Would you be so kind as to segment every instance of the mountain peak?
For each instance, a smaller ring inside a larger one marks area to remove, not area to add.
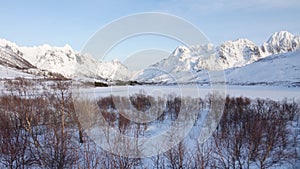
[[[68,44],[65,44],[63,48],[64,50],[69,51],[73,51],[72,47]]]
[[[281,42],[289,40],[292,40],[296,38],[296,36],[291,33],[287,31],[278,31],[280,32],[275,32],[269,39],[267,42],[268,43]]]
[[[241,49],[246,47],[247,46],[256,46],[255,43],[247,39],[236,39],[238,40],[231,41],[227,41],[223,43],[220,45],[220,49],[225,49],[229,50],[228,49],[232,50],[232,48],[236,48],[235,49],[239,48]]]
[[[282,53],[286,52],[293,51],[299,48],[300,48],[300,37],[293,34],[287,31],[281,31],[279,32],[275,32],[268,40],[268,41],[263,44],[262,47],[263,52],[267,52],[269,54],[267,55],[274,54]]]
[[[176,56],[181,55],[184,53],[189,53],[190,51],[190,49],[188,47],[184,46],[178,46],[174,51],[172,55]]]
[[[222,68],[239,67],[243,66],[246,64],[253,63],[251,62],[255,61],[261,57],[259,49],[257,45],[253,42],[247,39],[236,39],[238,40],[224,42],[218,49],[219,62],[222,63]]]
[[[4,46],[16,47],[17,46],[16,43],[8,41],[9,40],[3,39],[0,38],[0,46],[6,47]]]

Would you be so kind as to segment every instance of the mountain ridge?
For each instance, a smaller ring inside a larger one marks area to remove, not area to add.
[[[207,70],[227,70],[235,68],[241,68],[245,66],[250,65],[262,59],[278,54],[282,54],[292,52],[300,49],[300,37],[292,34],[286,31],[279,31],[281,32],[276,32],[264,43],[260,47],[253,42],[247,39],[239,39],[232,41],[227,41],[216,47],[212,45],[200,45],[185,47],[187,46],[178,46],[169,57],[147,69],[144,69],[140,74],[136,76],[135,80],[150,82],[175,83],[174,78],[177,81],[201,83],[209,81],[208,77]],[[157,71],[151,71],[155,69]]]
[[[300,37],[292,34],[286,31],[280,31],[271,35],[269,39],[260,46],[249,40],[240,38],[236,40],[224,42],[218,46],[210,44],[188,46],[179,46],[173,51],[169,57],[160,61],[148,68],[142,70],[132,76],[133,73],[128,70],[126,66],[119,61],[101,62],[91,56],[74,51],[71,46],[67,44],[62,47],[57,47],[48,45],[44,45],[29,47],[20,46],[4,39],[0,39],[0,65],[22,70],[23,72],[39,75],[55,73],[60,74],[68,78],[77,79],[82,79],[99,80],[109,82],[117,80],[127,81],[132,80],[142,82],[169,83],[174,83],[174,81],[189,82],[199,83],[208,81],[207,77],[207,70],[229,70],[227,72],[250,65],[265,58],[278,54],[287,53],[297,51],[300,47]],[[39,70],[45,72],[39,74]],[[50,71],[47,73],[44,71]]]
[[[21,47],[14,43],[4,39],[0,39],[0,46],[3,51],[0,51],[2,58],[8,58],[7,51],[5,54],[4,50],[9,50],[21,59],[25,62],[30,64],[31,66],[24,67],[23,65],[22,69],[35,68],[51,72],[60,74],[68,78],[86,78],[102,80],[104,81],[107,80],[119,79],[124,80],[128,79],[128,71],[126,67],[117,61],[106,62],[102,62],[97,60],[91,56],[87,55],[83,55],[73,50],[70,45],[66,44],[65,46],[61,47],[51,46],[46,44],[38,46],[28,47],[21,46]],[[116,76],[116,72],[119,70],[124,70],[122,71],[127,72],[121,76]]]

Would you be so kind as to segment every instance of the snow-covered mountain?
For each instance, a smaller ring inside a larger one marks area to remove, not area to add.
[[[280,31],[282,32],[277,32],[272,35],[267,42],[264,43],[261,48],[262,52],[266,55],[270,55],[274,54],[283,53],[291,51],[293,51],[300,48],[300,37],[292,34],[286,31]]]
[[[191,47],[180,46],[167,58],[148,68],[141,71],[133,78],[138,81],[171,83],[180,82],[205,82],[210,81],[206,70],[232,70],[234,67],[236,72],[241,68],[247,65],[251,65],[265,58],[274,58],[269,60],[270,67],[272,67],[272,60],[278,58],[271,55],[278,54],[289,55],[289,52],[295,51],[300,48],[300,37],[292,34],[286,31],[275,32],[261,47],[251,41],[246,39],[240,39],[233,41],[228,41],[223,43],[219,46],[215,47],[211,44],[199,46],[189,46]],[[233,82],[237,80],[233,76],[229,76],[229,81]],[[291,62],[290,66],[294,66],[291,59]],[[248,75],[251,76],[251,70]],[[296,52],[294,55],[300,54]],[[288,61],[284,63],[288,65]],[[300,64],[298,61],[296,64]],[[256,67],[252,68],[256,70]]]
[[[218,47],[216,49],[217,54],[218,58],[218,61],[224,69],[235,67],[239,67],[244,66],[253,62],[265,56],[261,51],[259,47],[253,42],[247,39],[237,39],[239,40],[225,42]]]
[[[134,80],[145,82],[158,82],[175,83],[176,81],[185,82],[192,82],[195,77],[191,77],[207,67],[214,67],[213,64],[216,63],[214,57],[215,59],[215,52],[214,47],[211,43],[206,45],[191,46],[189,47],[181,46],[177,47],[171,55],[167,58],[159,62],[152,66],[141,71],[133,77],[133,81]]]
[[[278,54],[273,55],[262,59],[258,61],[243,67],[229,69],[225,70],[226,79],[229,84],[256,85],[254,84],[271,85],[281,85],[296,86],[300,86],[300,49],[290,52]]]
[[[34,66],[22,57],[22,53],[18,50],[14,48],[12,48],[8,45],[4,46],[0,46],[0,64],[4,66],[21,69],[25,69],[34,68]]]
[[[38,46],[32,47],[20,47],[13,43],[3,39],[0,39],[0,64],[6,66],[23,69],[34,68],[40,69],[42,71],[46,70],[50,72],[62,74],[64,76],[68,78],[89,78],[107,80],[124,80],[128,79],[129,72],[125,66],[118,61],[102,62],[97,60],[91,56],[87,55],[83,55],[73,50],[68,44],[63,47],[55,47],[47,45]],[[32,71],[29,71],[30,74]]]
[[[8,72],[14,72],[15,76],[29,74],[37,76],[45,76],[49,77],[56,73],[69,78],[80,79],[95,79],[108,81],[119,80],[136,80],[140,82],[171,83],[189,83],[193,82],[200,83],[210,83],[208,70],[224,70],[228,83],[237,84],[272,83],[280,82],[293,83],[299,83],[300,79],[299,70],[299,63],[300,37],[285,31],[275,33],[264,43],[260,47],[250,40],[244,39],[240,39],[233,41],[227,41],[218,46],[214,46],[210,44],[190,46],[189,47],[181,46],[177,47],[171,55],[152,66],[143,70],[139,71],[132,76],[132,73],[119,61],[102,62],[89,55],[83,55],[75,51],[68,45],[61,47],[55,47],[46,45],[31,47],[21,47],[4,39],[0,39],[0,62],[1,70]]]

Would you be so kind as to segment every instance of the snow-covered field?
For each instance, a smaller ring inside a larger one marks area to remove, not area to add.
[[[62,117],[60,113],[65,111],[51,111],[53,106],[50,104],[57,104],[63,106],[67,103],[73,101],[67,97],[60,96],[61,90],[55,91],[53,87],[46,88],[51,85],[51,81],[45,81],[45,90],[48,89],[49,93],[45,91],[48,97],[39,97],[48,104],[45,105],[38,101],[30,102],[28,110],[32,110],[33,118],[37,118],[40,113],[40,109],[55,116],[49,118],[59,122],[54,125],[50,122],[47,127],[37,130],[34,127],[30,130],[36,132],[31,136],[27,136],[28,139],[36,138],[40,138],[39,142],[45,147],[53,146],[58,153],[61,149],[56,146],[62,142],[67,144],[64,150],[68,150],[68,155],[78,154],[79,159],[73,159],[78,160],[77,164],[65,164],[72,166],[83,165],[97,158],[103,161],[99,166],[107,164],[112,165],[117,157],[121,160],[133,160],[125,157],[114,156],[109,153],[113,153],[125,155],[129,157],[135,157],[135,151],[137,147],[129,140],[122,141],[123,137],[114,137],[108,141],[112,147],[106,147],[112,151],[106,152],[102,150],[106,148],[101,146],[106,145],[105,140],[115,135],[109,129],[115,129],[112,131],[122,131],[125,136],[138,136],[134,134],[140,133],[137,138],[143,138],[139,145],[138,149],[145,153],[147,158],[140,159],[139,163],[135,164],[133,168],[154,168],[155,166],[169,168],[171,164],[175,165],[175,162],[168,160],[172,157],[180,158],[181,155],[185,167],[180,168],[196,168],[191,165],[198,166],[202,163],[197,157],[203,157],[207,158],[208,164],[215,168],[214,163],[222,168],[230,163],[223,165],[215,159],[226,160],[231,160],[235,156],[229,153],[233,151],[235,143],[231,138],[237,138],[234,132],[243,133],[243,130],[239,130],[239,127],[234,125],[231,121],[226,121],[231,130],[215,130],[220,134],[228,133],[221,139],[218,137],[208,137],[207,143],[199,144],[196,139],[212,135],[206,134],[208,127],[215,129],[216,119],[211,120],[212,111],[214,107],[210,102],[208,95],[213,91],[210,86],[203,86],[194,84],[184,85],[148,85],[126,86],[100,87],[85,87],[81,86],[78,91],[75,82],[73,88],[73,94],[69,95],[76,98],[76,92],[82,95],[83,100],[72,100],[79,102],[74,102],[75,108],[69,110],[65,107],[66,113],[74,114],[78,114],[79,123],[86,133],[86,137],[92,141],[80,142],[80,133],[78,137],[77,123],[71,123],[73,127],[68,127],[63,130],[60,126],[74,120],[68,121],[69,118],[64,119],[66,123],[60,124],[60,119],[54,119]],[[284,141],[289,143],[289,145],[284,153],[291,154],[296,151],[299,152],[298,146],[292,142],[294,138],[299,140],[299,126],[297,120],[291,121],[282,124],[279,117],[279,121],[274,120],[273,117],[284,110],[284,115],[290,115],[289,110],[293,111],[289,108],[294,105],[298,106],[298,102],[291,103],[281,102],[284,97],[291,101],[300,99],[300,92],[299,87],[267,86],[239,86],[229,85],[223,87],[227,95],[234,96],[241,96],[253,98],[272,99],[259,102],[266,104],[261,105],[253,99],[250,106],[246,98],[231,98],[227,105],[231,105],[224,112],[223,117],[228,120],[235,116],[229,116],[228,112],[235,112],[239,117],[233,119],[244,124],[253,123],[247,131],[254,131],[253,133],[249,132],[247,135],[252,136],[252,139],[245,139],[245,143],[243,142],[241,157],[245,155],[246,159],[240,159],[247,162],[247,157],[250,157],[247,151],[251,151],[247,147],[252,144],[251,140],[255,137],[259,130],[249,130],[254,126],[259,127],[262,125],[259,129],[266,131],[273,129],[272,126],[278,126],[278,131],[273,131],[273,135],[280,134],[280,129],[284,128],[287,133],[283,135]],[[143,104],[151,113],[144,114],[149,116],[150,122],[144,123],[134,123],[138,117],[132,119],[130,123],[125,120],[127,118],[121,118],[120,114],[126,117],[132,115],[132,106],[127,106],[131,103],[134,106],[134,99],[139,103]],[[119,104],[117,100],[112,99],[112,103],[108,98],[101,99],[98,97],[103,97],[111,95],[120,96],[128,96],[139,93],[155,96],[161,96],[159,100],[150,102],[151,109],[147,107],[149,103],[134,98],[129,102],[129,97],[121,98],[116,97],[116,99],[122,99],[122,104]],[[281,145],[277,138],[280,137],[274,137],[275,143],[272,149],[272,154],[267,155],[267,162],[276,160],[277,155],[281,153],[277,147]],[[257,117],[261,109],[266,113],[273,113],[267,122],[262,120],[257,123],[254,117]],[[299,166],[300,162],[293,160],[291,164],[287,163],[286,157],[284,163],[278,163],[272,168],[289,168],[293,165]],[[20,114],[24,113],[23,108],[25,100],[22,100],[21,104],[11,104],[8,110],[13,110],[17,107]],[[162,146],[167,152],[157,155],[159,153],[154,151],[154,156],[148,157],[151,155],[149,150],[153,150],[153,147],[161,148]],[[67,139],[61,138],[59,133],[56,135],[46,135],[54,131],[63,131],[63,134],[67,134],[71,139]],[[258,144],[259,152],[264,154],[267,143],[260,139],[260,144]],[[260,165],[258,161],[253,160],[250,164],[243,164],[243,166],[250,166],[250,168],[256,168]],[[12,147],[13,151],[14,145],[29,146],[35,151],[36,145],[29,143],[26,145],[20,142],[16,142]],[[184,98],[176,100],[168,95],[182,96]],[[248,113],[240,113],[240,108],[244,108],[246,112],[256,113],[255,115]],[[265,138],[272,137],[272,130],[271,132],[265,132],[262,134],[268,134]],[[105,120],[112,125],[103,125],[102,120]],[[222,144],[227,143],[232,144],[233,147],[227,147]],[[195,98],[200,97],[204,100],[187,98],[187,96]],[[159,110],[159,113],[155,114],[152,108],[152,105],[155,110]],[[12,134],[10,140],[18,140]],[[163,102],[166,95],[169,102]],[[155,115],[162,115],[151,121]],[[196,117],[192,112],[200,112]],[[89,102],[94,98],[98,102]],[[49,153],[49,150],[44,149],[45,154]],[[34,97],[39,90],[34,90]],[[58,97],[54,102],[50,99]],[[169,150],[169,145],[175,145]],[[60,102],[62,98],[65,98],[64,102]],[[17,84],[14,90],[18,91]],[[217,107],[223,108],[220,103]],[[47,142],[53,139],[54,143]],[[33,105],[37,106],[38,110],[35,109]],[[174,144],[181,141],[180,145]],[[278,103],[270,100],[278,100]],[[181,116],[176,117],[177,112]],[[157,140],[158,136],[164,136]],[[91,149],[85,149],[91,145]],[[257,156],[256,159],[264,159]],[[3,162],[6,158],[0,158]],[[6,166],[0,164],[0,168]],[[273,108],[270,112],[268,108]],[[40,167],[36,163],[36,168]],[[39,84],[35,84],[42,86],[43,83]],[[220,151],[216,148],[221,147]],[[39,148],[36,152],[40,153]],[[99,118],[102,113],[102,119]],[[95,158],[91,155],[97,155]],[[12,98],[17,99],[17,97],[10,97]],[[49,120],[48,116],[44,117]],[[1,100],[5,101],[5,97]],[[172,135],[175,133],[180,135]],[[27,152],[31,153],[31,149]],[[76,118],[71,116],[67,117]],[[68,83],[71,81],[65,81]],[[22,158],[21,154],[19,157]],[[88,98],[88,100],[83,99]]]
[[[135,93],[141,93],[156,96],[177,95],[184,97],[189,96],[194,98],[199,97],[207,99],[207,95],[213,91],[209,86],[198,86],[189,84],[191,85],[165,85],[157,86],[159,85],[123,86],[91,88],[86,88],[78,90],[74,90],[74,92],[79,92],[84,97],[89,97],[89,99],[95,98],[101,100],[99,97],[105,97],[110,95],[119,96],[129,96]],[[261,99],[266,99],[266,102],[275,103],[271,100],[282,102],[286,98],[288,103],[292,103],[294,101],[298,102],[300,99],[300,92],[299,87],[262,86],[238,86],[230,85],[226,87],[226,94],[232,97],[240,97],[238,96],[247,97],[253,99],[260,98]],[[197,145],[197,140],[194,138],[199,138],[206,120],[207,121],[210,108],[206,107],[201,109],[200,117],[190,131],[188,135],[185,136],[182,142],[185,147],[186,154],[197,154],[197,149],[193,146]],[[160,135],[171,128],[173,124],[169,117],[167,118],[160,123],[156,121],[149,123],[143,132],[143,137],[150,137]],[[288,123],[287,128],[292,131],[286,138],[293,137],[292,133],[298,134],[299,128],[296,120]],[[215,142],[209,142],[218,138],[210,137],[206,143],[201,146],[206,146],[207,150],[202,150],[209,155],[210,151],[215,151],[209,149],[214,147]],[[277,164],[269,168],[291,168],[292,165],[299,166],[299,162],[293,160],[293,164],[285,163]],[[99,128],[92,128],[89,134],[90,138],[104,138],[99,136]],[[117,105],[116,110],[108,109],[112,112],[117,113],[122,112],[127,115],[126,108]],[[145,158],[142,163],[147,167],[152,166],[152,162],[150,158]],[[225,155],[224,160],[231,155],[226,153],[232,150],[222,149],[221,154]],[[251,162],[250,168],[259,168],[257,160],[256,162]],[[259,107],[254,100],[252,100],[252,105]],[[238,125],[231,129],[238,132]],[[119,121],[114,121],[116,127]],[[271,154],[268,160],[274,158]],[[224,140],[220,140],[220,145],[222,144]],[[213,160],[210,156],[207,160]],[[241,104],[246,104],[246,102],[241,102]],[[245,156],[248,156],[247,152],[245,152]],[[194,105],[194,102],[188,102]],[[276,113],[276,109],[272,109]],[[134,124],[131,128],[135,128]],[[164,146],[162,143],[158,145]],[[166,159],[169,157],[161,157]],[[241,118],[236,118],[238,119],[242,121]],[[229,141],[231,136],[228,136]],[[124,109],[119,110],[120,107]],[[249,118],[247,116],[244,120]],[[176,132],[183,132],[179,130]],[[116,100],[113,100],[114,104]],[[249,117],[253,117],[250,114]],[[223,116],[224,118],[229,116]],[[248,150],[246,147],[244,150]],[[292,149],[299,151],[298,149]],[[160,158],[155,156],[154,158]],[[253,113],[255,112],[253,108]],[[270,120],[270,125],[272,120]],[[297,139],[299,138],[297,134]]]
[[[133,168],[154,168],[169,167],[175,164],[172,158],[178,158],[181,153],[182,159],[197,166],[201,164],[199,157],[207,157],[208,163],[216,169],[215,162],[222,167],[221,163],[212,159],[226,160],[225,165],[229,165],[229,161],[244,157],[243,161],[252,161],[252,164],[238,165],[259,168],[260,163],[249,156],[249,147],[254,145],[251,141],[260,141],[252,152],[260,154],[268,153],[270,146],[275,145],[272,150],[274,154],[268,154],[264,157],[255,159],[276,161],[277,155],[296,152],[296,157],[299,157],[299,141],[294,144],[292,139],[299,140],[299,114],[300,90],[300,37],[283,31],[273,34],[264,44],[259,46],[246,39],[225,42],[219,46],[214,46],[210,44],[191,46],[180,46],[167,58],[146,69],[131,73],[120,61],[102,62],[90,56],[75,51],[68,45],[61,47],[54,47],[47,45],[32,47],[21,47],[0,38],[0,99],[3,95],[0,111],[13,113],[18,120],[13,122],[8,115],[6,121],[14,124],[10,126],[0,124],[0,140],[17,141],[22,135],[13,135],[11,131],[19,131],[27,140],[28,144],[21,142],[13,143],[9,142],[2,148],[11,148],[11,154],[7,155],[8,159],[16,155],[15,146],[32,147],[28,153],[41,153],[39,146],[31,145],[29,139],[39,140],[46,147],[52,146],[58,152],[68,150],[70,155],[76,154],[75,149],[79,155],[74,159],[80,166],[91,162],[90,156],[97,155],[104,165],[116,164],[115,157],[91,147],[92,151],[86,151],[86,147],[92,146],[92,142],[84,142],[82,134],[80,137],[81,128],[92,130],[89,140],[95,136],[102,141],[103,137],[99,135],[99,128],[94,124],[104,125],[99,116],[99,111],[113,125],[105,125],[109,128],[115,127],[129,136],[147,137],[160,135],[170,128],[176,127],[175,133],[189,133],[185,130],[179,130],[181,125],[194,126],[189,135],[182,140],[181,144],[164,154],[139,161]],[[222,131],[217,129],[215,134],[222,134],[225,138],[214,137],[206,145],[206,149],[197,147],[196,137],[197,133],[201,134],[216,128],[219,123],[216,119],[220,118],[214,109],[222,110],[224,123],[223,129],[231,129]],[[104,83],[129,84],[161,84],[155,85],[120,86],[104,87],[90,87],[95,81]],[[48,80],[60,74],[73,79],[72,95],[67,87],[71,81],[67,81],[65,86],[62,81]],[[236,142],[243,138],[241,143],[245,146],[241,149],[240,155],[230,154],[235,150]],[[120,145],[132,145],[132,141],[117,140],[112,144],[115,149]],[[270,145],[262,139],[256,139],[264,134],[268,139],[278,134],[282,135],[273,138],[274,144]],[[151,117],[149,121],[139,121],[143,125],[135,124],[137,116]],[[23,121],[30,135],[19,129],[19,122]],[[30,112],[34,121],[38,122],[36,126],[30,124],[27,114]],[[285,163],[276,164],[274,168],[292,168]],[[187,119],[194,117],[194,112],[198,114],[198,119],[189,124]],[[5,159],[2,149],[0,155],[0,168],[6,164],[1,164]],[[173,135],[167,135],[171,143],[177,142]],[[194,168],[190,163],[176,168]],[[154,149],[150,144],[144,144],[145,150]],[[156,142],[159,148],[166,143],[166,139],[161,142]],[[37,131],[44,126],[48,126],[48,131]],[[228,95],[233,98],[222,99],[216,92],[222,96]],[[235,124],[241,124],[249,129],[243,130]],[[119,114],[133,118],[129,122]],[[122,163],[129,159],[118,156]],[[147,95],[156,96],[151,99],[144,100]],[[292,161],[291,165],[295,164],[300,165],[300,161]],[[69,145],[63,149],[55,145]],[[280,152],[280,146],[289,149]],[[126,97],[112,97],[102,98],[110,95]],[[67,119],[63,119],[66,113],[70,113]],[[65,134],[69,134],[70,140],[66,140]],[[19,154],[19,158],[23,160],[25,155]],[[207,69],[217,73],[208,74]],[[71,127],[64,128],[68,121]],[[74,162],[64,157],[65,162]],[[113,168],[128,168],[121,165]],[[75,105],[75,111],[68,104]],[[77,132],[79,132],[79,142],[73,141],[78,139]],[[52,131],[62,131],[59,135]],[[232,144],[232,148],[222,144]],[[63,92],[69,93],[67,98]],[[45,119],[40,118],[42,112]],[[250,98],[235,98],[240,96]],[[266,100],[251,100],[258,98]],[[285,142],[291,143],[286,147]],[[51,154],[48,149],[44,152]],[[73,163],[68,165],[76,167]],[[78,130],[73,127],[78,125]],[[53,138],[53,143],[48,143]],[[214,84],[213,88],[208,84]],[[159,117],[151,121],[153,117]],[[60,160],[53,158],[55,162]],[[14,161],[8,161],[13,165]],[[283,139],[284,145],[280,144]],[[173,96],[182,97],[178,99]],[[44,97],[39,97],[42,93]],[[26,114],[23,118],[24,110]],[[73,116],[78,113],[78,117]],[[6,129],[12,127],[10,131]],[[11,135],[11,139],[6,138]],[[138,93],[143,95],[134,95]]]
[[[168,85],[164,86],[155,86],[143,85],[141,86],[114,86],[110,87],[88,88],[74,89],[73,92],[75,93],[79,93],[82,95],[98,98],[99,97],[103,97],[111,95],[120,96],[128,96],[135,93],[144,92],[149,95],[158,96],[163,96],[167,95],[172,94],[179,96],[202,97],[202,98],[206,96],[213,91],[209,86],[204,87],[195,85],[176,85],[172,86]],[[259,98],[263,99],[267,98],[272,100],[293,99],[297,100],[300,99],[300,87],[293,87],[271,86],[240,86],[228,85],[223,87],[226,95],[238,97],[240,96],[247,97],[255,99],[255,98]]]
[[[5,67],[0,65],[0,79],[13,79],[17,77],[21,77],[32,78],[35,76],[33,75],[32,75],[25,73],[22,72],[11,68]]]

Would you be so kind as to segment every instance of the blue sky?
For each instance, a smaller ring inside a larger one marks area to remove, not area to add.
[[[234,40],[238,38],[247,38],[258,44],[262,43],[274,32],[282,30],[286,30],[299,35],[300,33],[300,1],[296,0],[287,0],[283,1],[277,0],[253,0],[248,2],[237,0],[216,0],[212,2],[209,0],[120,0],[95,1],[95,0],[78,1],[70,0],[51,1],[33,0],[21,1],[11,0],[1,2],[0,29],[0,37],[15,42],[20,45],[31,46],[35,45],[48,44],[58,46],[62,46],[68,43],[77,51],[81,50],[84,45],[93,34],[102,27],[112,21],[124,16],[144,12],[162,12],[167,13],[181,17],[192,23],[202,31],[209,39],[212,43],[217,44],[227,40]]]

